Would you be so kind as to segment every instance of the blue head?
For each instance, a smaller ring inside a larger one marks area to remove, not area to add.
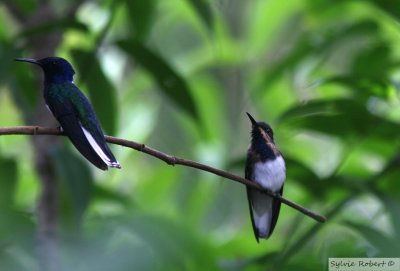
[[[20,58],[14,59],[17,61],[26,62],[35,64],[39,66],[43,69],[45,76],[45,83],[54,83],[73,82],[73,76],[75,73],[73,68],[71,64],[66,60],[62,58],[58,57],[47,57],[39,60]]]

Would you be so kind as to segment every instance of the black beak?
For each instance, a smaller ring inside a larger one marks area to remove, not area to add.
[[[17,58],[13,60],[16,60],[14,61],[25,62],[31,63],[41,66],[43,65],[38,61],[34,59],[22,58]]]
[[[249,118],[252,123],[252,125],[257,127],[258,125],[258,124],[254,118],[247,112],[245,113],[247,114]]]

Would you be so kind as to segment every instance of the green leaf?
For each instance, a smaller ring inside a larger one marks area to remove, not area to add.
[[[146,37],[151,25],[154,20],[152,20],[154,12],[155,6],[155,0],[138,1],[126,0],[126,4],[128,9],[128,15],[131,25],[132,36],[139,40],[144,40]]]
[[[23,31],[19,33],[19,37],[30,37],[37,36],[37,35],[51,32],[56,31],[63,31],[63,32],[71,29],[81,31],[87,33],[88,31],[88,27],[84,24],[78,21],[74,18],[61,18],[63,19],[56,20],[52,20],[39,25],[33,26],[34,27],[24,29]]]
[[[156,216],[145,214],[136,214],[128,219],[123,219],[121,224],[139,239],[152,254],[156,255],[157,263],[167,270],[205,270],[215,270],[216,268],[213,258],[213,253],[203,240],[197,237],[188,229],[183,226],[186,223],[177,223],[161,216]]]
[[[90,171],[88,162],[84,161],[83,158],[79,157],[68,149],[64,144],[54,152],[52,156],[53,157],[57,175],[61,183],[61,194],[65,194],[64,210],[63,214],[68,216],[70,210],[73,215],[69,218],[72,225],[79,225],[81,221],[82,216],[86,210],[92,198],[93,182],[93,177]]]
[[[43,84],[37,84],[38,80],[35,75],[39,76],[42,71],[30,65],[25,65],[25,63],[15,62],[13,58],[21,57],[22,51],[16,48],[11,44],[5,43],[0,45],[0,80],[3,80],[7,82],[9,86],[11,94],[20,111],[23,112],[25,119],[30,120],[33,115],[33,111],[38,100],[38,98],[42,98],[42,95],[37,95],[42,93]]]
[[[359,76],[352,74],[348,75],[334,76],[323,80],[323,84],[335,83],[342,85],[347,86],[354,92],[359,96],[363,95],[368,97],[372,95],[378,96],[383,98],[387,98],[391,90],[387,87],[391,84],[388,78],[381,77],[379,78]]]
[[[368,241],[369,241],[372,246],[379,250],[378,255],[384,257],[394,257],[398,256],[398,251],[400,251],[400,247],[398,243],[390,237],[381,232],[374,228],[368,225],[346,221],[345,224],[358,232]]]
[[[354,100],[348,99],[337,99],[335,100],[315,100],[303,105],[297,105],[288,110],[280,116],[280,121],[285,125],[296,127],[299,129],[311,130],[336,136],[342,138],[357,136],[372,136],[383,139],[393,139],[393,134],[396,134],[400,127],[398,124],[372,114],[361,104]]]
[[[367,47],[363,50],[360,50],[353,61],[351,68],[351,74],[352,74],[358,77],[363,77],[377,79],[388,78],[387,70],[391,68],[394,64],[391,56],[391,49],[384,40],[379,39],[374,41],[375,44],[373,46]]]
[[[400,186],[398,182],[397,181],[400,177],[400,173],[397,166],[395,168],[387,170],[384,172],[383,176],[380,177],[380,181],[378,184],[379,189],[386,195],[391,197],[395,197],[399,195],[400,191]]]
[[[325,194],[331,186],[330,183],[322,180],[309,168],[300,161],[289,157],[285,156],[285,161],[287,170],[286,174],[288,179],[294,180],[301,184],[301,185],[315,197],[320,199],[324,198]]]
[[[206,26],[210,29],[212,28],[213,22],[213,14],[209,2],[205,0],[187,0],[193,7],[201,18]]]
[[[400,201],[397,199],[386,196],[381,195],[380,198],[386,208],[386,209],[390,216],[393,224],[393,227],[396,233],[398,242],[400,242],[400,218],[399,214],[400,206]]]
[[[277,79],[278,79],[281,74],[291,68],[313,51],[317,51],[317,48],[314,47],[312,43],[308,38],[304,37],[297,41],[297,43],[287,55],[283,57],[279,62],[274,65],[269,65],[266,71],[262,77],[261,87],[258,88],[259,91],[263,91],[267,87],[271,85]]]
[[[26,119],[32,119],[33,112],[39,98],[42,98],[42,95],[38,95],[38,92],[43,92],[42,87],[39,86],[33,77],[33,72],[29,70],[29,66],[25,67],[20,65],[15,67],[15,78],[9,81],[12,96],[18,106],[20,111],[23,112]]]
[[[193,229],[184,227],[182,221],[177,222],[159,215],[152,215],[136,212],[124,217],[118,216],[113,216],[106,219],[94,219],[91,229],[91,233],[88,237],[72,246],[71,257],[67,262],[73,265],[73,270],[97,270],[101,271],[112,270],[120,271],[127,270],[196,270],[221,270],[217,267],[216,254],[212,246],[207,243],[204,238],[200,238],[193,233]]]
[[[381,201],[384,204],[385,208],[389,215],[393,224],[393,227],[396,233],[397,240],[400,241],[400,201],[391,196],[388,192],[384,193],[383,193],[379,190],[373,190],[371,191],[376,193],[374,193]],[[393,183],[397,183],[398,178],[390,180]],[[398,168],[396,167],[395,171],[398,171]],[[397,196],[397,194],[394,195]]]
[[[383,10],[392,16],[399,21],[400,19],[400,11],[398,3],[396,1],[388,0],[372,0],[371,2],[375,4],[375,5]]]
[[[0,158],[0,210],[4,211],[5,210],[9,210],[12,204],[17,183],[17,165],[15,160],[11,159]]]
[[[36,10],[39,3],[35,0],[15,0],[13,1],[12,1],[16,8],[26,16],[28,16],[30,15]]]
[[[31,240],[34,233],[34,227],[30,217],[27,217],[27,215],[15,210],[14,202],[14,198],[18,182],[18,170],[17,163],[14,159],[4,158],[0,157],[0,212],[1,216],[0,223],[0,254],[1,254],[1,246],[8,246],[12,243],[18,243],[22,242],[26,243]],[[0,270],[2,266],[2,260],[0,260]],[[0,255],[0,258],[4,256],[6,255]],[[6,258],[10,258],[9,254]]]
[[[146,47],[139,41],[135,40],[125,40],[117,42],[118,46],[123,50],[149,72],[154,78],[158,84],[162,92],[193,117],[198,120],[198,115],[193,97],[189,88],[186,82],[169,64],[169,63],[160,56],[156,54]]]
[[[129,197],[122,194],[103,187],[97,184],[95,184],[93,188],[93,198],[97,200],[102,200],[114,202],[117,202],[123,205],[127,205],[132,201]]]
[[[106,133],[115,135],[117,123],[117,109],[116,92],[112,84],[106,76],[103,71],[97,58],[93,52],[77,49],[71,50],[71,52],[78,69],[80,81],[86,86],[89,92],[90,100],[102,126]]]
[[[4,42],[0,39],[0,85],[12,76],[14,72],[14,65],[17,63],[13,61],[14,55],[16,58],[19,53],[20,53],[20,50],[14,48],[14,46],[12,43]]]
[[[279,58],[279,59],[274,65],[269,65],[264,74],[260,90],[261,91],[265,90],[265,86],[269,86],[273,82],[284,72],[292,68],[300,62],[309,57],[317,55],[321,60],[328,54],[337,49],[338,44],[350,38],[354,38],[356,36],[369,36],[376,35],[379,29],[377,23],[371,20],[364,20],[359,22],[342,26],[338,31],[338,27],[336,23],[332,31],[324,31],[324,35],[322,35],[316,30],[305,33],[291,43],[293,44],[285,55]],[[278,46],[287,46],[287,39],[282,41],[284,44],[278,44]],[[319,42],[315,42],[315,38],[314,36],[317,32]],[[294,25],[290,25],[287,29],[297,29]],[[290,23],[298,24],[298,21],[291,21]]]
[[[336,75],[324,80],[327,83],[338,83],[347,86],[359,97],[364,96],[367,100],[371,95],[388,98],[390,91],[391,80],[387,71],[392,69],[397,64],[392,60],[390,47],[387,46],[383,40],[376,40],[374,46],[367,47],[355,54],[353,62],[351,64],[350,71],[345,75]]]

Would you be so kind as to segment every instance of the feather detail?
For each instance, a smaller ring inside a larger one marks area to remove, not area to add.
[[[94,150],[99,156],[108,166],[116,168],[121,168],[120,163],[117,161],[112,161],[105,153],[93,137],[90,132],[83,127],[81,123],[80,125],[85,136],[88,141]]]

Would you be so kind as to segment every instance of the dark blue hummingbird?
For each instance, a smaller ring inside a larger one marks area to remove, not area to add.
[[[263,122],[257,122],[250,114],[246,112],[252,124],[251,141],[247,154],[245,173],[245,178],[257,183],[266,189],[282,195],[284,183],[286,176],[285,162],[281,154],[274,143],[273,131],[269,125]],[[281,202],[257,190],[247,187],[247,194],[252,224],[256,240],[259,242],[259,238],[268,239],[271,235],[275,227],[279,215]]]
[[[48,57],[39,60],[19,58],[15,61],[27,62],[35,64],[41,67],[44,72],[44,98],[47,106],[60,124],[63,131],[69,138],[73,144],[82,155],[94,165],[102,170],[106,170],[110,167],[121,168],[120,164],[115,158],[108,146],[96,115],[89,101],[73,82],[74,70],[70,63],[63,58],[55,57]]]

